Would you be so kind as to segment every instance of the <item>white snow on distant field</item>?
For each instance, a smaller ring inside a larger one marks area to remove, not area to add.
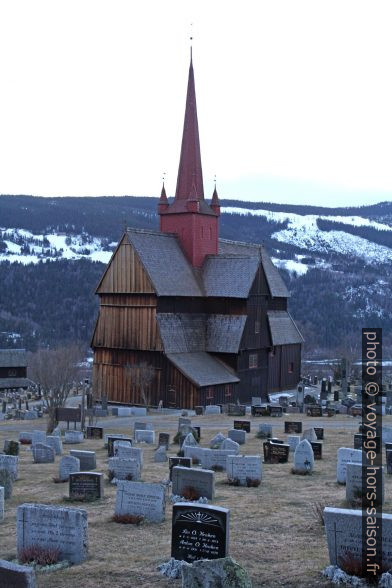
[[[306,274],[309,269],[307,265],[295,260],[285,260],[277,258],[271,258],[275,266],[285,269],[291,273],[297,274],[298,276]]]
[[[0,231],[3,236],[3,240],[7,246],[7,250],[0,252],[0,261],[18,262],[26,265],[34,262],[34,264],[52,259],[71,259],[75,260],[85,258],[94,261],[98,261],[106,264],[110,259],[116,243],[111,243],[103,248],[101,239],[91,237],[87,235],[76,235],[68,236],[64,234],[34,234],[24,229],[6,229],[0,227]],[[109,252],[103,249],[110,248]]]
[[[321,219],[358,226],[364,226],[379,230],[392,231],[392,227],[369,219],[357,216],[334,216],[312,215],[301,215],[294,213],[247,209],[238,207],[222,207],[222,212],[265,217],[267,221],[282,222],[287,222],[287,228],[276,232],[270,236],[278,241],[290,244],[312,252],[334,252],[361,258],[370,263],[378,262],[383,263],[392,261],[392,249],[386,246],[380,245],[361,237],[348,233],[343,230],[329,231],[322,231],[317,224],[317,220]]]

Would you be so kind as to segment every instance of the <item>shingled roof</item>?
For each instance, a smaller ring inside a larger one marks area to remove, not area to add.
[[[228,315],[218,314],[210,315],[199,313],[156,313],[165,353],[181,353],[205,351],[210,352],[237,353],[239,348],[246,320],[246,315]]]
[[[27,354],[25,349],[0,349],[0,367],[27,367]]]
[[[206,295],[212,297],[222,297],[247,298],[258,268],[260,263],[260,258],[256,257],[228,255],[219,255],[217,256],[208,256],[203,266],[202,274]]]
[[[137,229],[128,229],[127,234],[129,241],[134,247],[142,263],[152,282],[158,296],[193,296],[200,297],[204,295],[200,284],[197,278],[197,273],[192,267],[186,258],[175,235],[152,231]]]
[[[261,260],[264,271],[270,292],[272,297],[282,297],[289,298],[290,294],[286,286],[277,269],[272,262],[265,248],[260,244],[255,244],[236,241],[232,241],[223,239],[219,239],[219,255],[229,254],[242,256],[246,255],[252,257],[256,257]]]
[[[237,383],[240,381],[228,367],[219,360],[205,352],[194,352],[192,353],[171,353],[167,354],[168,358],[176,367],[180,371],[192,382],[198,387],[204,387],[222,384]]]
[[[214,314],[207,317],[207,339],[206,350],[209,352],[234,353],[238,353],[239,348],[245,325],[247,317],[244,315],[230,315]]]
[[[273,346],[280,345],[303,343],[304,340],[293,319],[287,311],[268,311],[267,314],[271,337],[272,344]]]
[[[219,255],[207,256],[201,272],[192,267],[183,252],[177,237],[173,234],[164,233],[139,229],[127,229],[128,240],[134,247],[144,267],[152,282],[158,296],[217,297],[247,298],[258,268],[261,261],[263,267],[270,292],[272,297],[289,297],[290,295],[280,275],[263,246],[255,244],[250,244],[233,241],[219,240]]]

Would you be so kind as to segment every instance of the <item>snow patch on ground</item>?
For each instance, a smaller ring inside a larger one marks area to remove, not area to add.
[[[85,258],[93,261],[97,261],[107,264],[111,257],[114,247],[118,244],[112,243],[103,245],[104,239],[94,238],[87,235],[41,234],[34,234],[24,229],[6,229],[0,227],[0,231],[3,236],[3,240],[7,246],[6,250],[0,252],[0,262],[7,261],[11,263],[34,264],[52,259],[61,259],[76,260]]]
[[[222,212],[226,213],[248,215],[264,217],[267,221],[280,222],[287,222],[287,228],[273,233],[271,237],[283,243],[287,243],[312,252],[320,252],[325,253],[334,252],[363,259],[370,263],[387,263],[392,261],[392,250],[388,247],[374,243],[366,239],[346,232],[342,230],[330,231],[320,231],[316,221],[320,219],[343,223],[354,226],[370,227],[379,230],[392,231],[391,226],[358,216],[301,215],[294,213],[272,211],[257,209],[256,210],[237,207],[222,207]]]

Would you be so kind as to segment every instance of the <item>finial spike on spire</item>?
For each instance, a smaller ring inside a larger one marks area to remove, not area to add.
[[[190,23],[190,59],[192,65],[192,57],[193,39],[193,23]]]

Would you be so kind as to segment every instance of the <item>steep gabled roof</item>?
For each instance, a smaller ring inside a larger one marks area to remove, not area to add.
[[[170,313],[157,313],[157,319],[164,348],[165,353],[177,353],[205,351],[206,333],[206,314]]]
[[[255,256],[261,259],[262,264],[270,292],[272,297],[282,297],[289,298],[290,294],[283,280],[280,275],[278,270],[274,265],[263,245],[219,239],[219,254],[225,254]]]
[[[304,340],[293,319],[287,311],[268,311],[267,314],[271,337],[272,344],[273,346],[280,345],[303,343]]]
[[[198,297],[203,296],[203,292],[197,278],[197,273],[192,267],[186,258],[175,235],[152,231],[137,229],[128,229],[127,232],[128,239],[135,249],[151,281],[158,296],[194,296]]]
[[[156,313],[165,353],[183,353],[205,351],[210,352],[237,353],[239,348],[246,320],[246,315],[226,315],[218,314],[210,315],[199,313]]]
[[[256,257],[228,255],[219,255],[217,256],[208,256],[205,261],[202,270],[202,274],[206,295],[212,297],[224,297],[247,298],[260,263],[260,258]]]
[[[244,315],[228,315],[216,314],[207,316],[207,337],[206,350],[209,352],[234,353],[238,353],[241,340],[247,317]]]
[[[180,371],[192,382],[198,387],[202,387],[239,382],[239,378],[234,375],[230,368],[214,357],[205,352],[195,352],[191,353],[171,353],[167,354],[168,359],[174,364],[176,368]]]
[[[25,349],[0,349],[0,367],[7,367],[11,368],[16,367],[27,367],[27,354]]]

